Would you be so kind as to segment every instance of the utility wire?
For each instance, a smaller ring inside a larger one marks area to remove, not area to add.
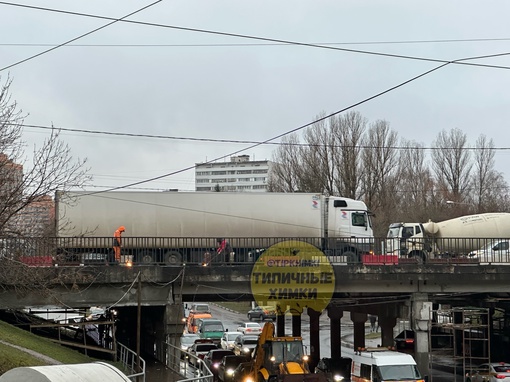
[[[332,42],[310,42],[310,44],[327,46],[350,45],[403,45],[407,44],[411,45],[416,44],[450,43],[469,42],[486,42],[509,41],[510,38],[472,38],[470,39],[451,39],[429,40],[406,40],[386,41]],[[170,47],[247,47],[270,46],[287,46],[291,44],[271,43],[198,43],[196,44],[67,44],[66,47],[131,47],[135,48]],[[53,46],[56,44],[30,43],[0,43],[0,46],[27,47],[42,47]]]
[[[18,6],[35,9],[104,19],[113,20],[112,22],[93,31],[48,50],[44,52],[1,69],[1,71],[67,44],[116,22],[120,21],[151,26],[155,26],[188,31],[235,37],[287,44],[337,50],[349,52],[376,55],[399,58],[418,59],[425,61],[443,63],[438,66],[381,92],[333,113],[259,143],[256,143],[248,147],[214,159],[205,163],[210,163],[275,140],[282,137],[310,126],[315,123],[319,122],[374,99],[405,85],[444,67],[450,64],[462,64],[506,69],[510,69],[509,67],[475,64],[467,62],[477,59],[483,59],[493,57],[499,57],[508,55],[510,53],[504,53],[480,56],[448,61],[441,60],[420,58],[409,56],[377,53],[373,52],[317,45],[306,43],[277,39],[265,38],[247,35],[222,32],[194,28],[190,28],[143,22],[124,20],[124,19],[163,0],[159,0],[154,3],[119,19],[74,12],[58,10],[47,8],[30,6],[5,2],[0,2],[0,4]],[[156,177],[103,191],[95,192],[101,193],[134,186],[160,179],[186,171],[195,168],[196,164],[183,169]]]
[[[289,45],[293,45],[333,50],[354,53],[364,54],[387,57],[395,58],[416,60],[430,62],[450,64],[451,63],[462,65],[477,66],[504,69],[510,69],[509,67],[494,65],[481,64],[466,62],[462,60],[448,61],[444,60],[421,57],[393,54],[368,51],[335,47],[331,46],[280,39],[271,38],[242,34],[209,30],[197,28],[186,27],[171,25],[145,22],[133,20],[125,20],[129,15],[119,19],[109,17],[78,12],[74,12],[44,7],[31,6],[22,4],[17,4],[9,2],[0,1],[0,5],[7,5],[46,11],[107,20],[111,20],[140,25],[165,28],[193,32],[254,40]],[[18,64],[17,63],[5,68],[0,69],[0,71]],[[73,39],[62,45],[66,45],[70,42],[77,40]]]
[[[418,79],[434,72],[452,63],[457,62],[476,59],[483,59],[497,56],[510,55],[510,53],[501,53],[493,55],[478,56],[449,61],[424,72],[396,85],[389,88],[337,111],[283,133],[275,136],[259,143],[253,144],[243,149],[238,150],[203,163],[204,164],[211,163],[237,154],[256,147],[262,144],[273,141],[291,133],[296,132],[312,125],[318,122],[323,121],[336,115],[363,104],[399,88]],[[155,177],[121,186],[115,187],[107,190],[92,192],[89,195],[122,189],[135,186],[157,180],[184,172],[196,168],[196,164],[182,169]]]
[[[0,68],[0,72],[8,69],[28,61],[43,55],[57,49],[70,43],[92,34],[103,29],[120,21],[122,21],[126,18],[138,13],[155,5],[163,1],[164,0],[156,0],[156,1],[137,10],[117,19],[113,18],[108,18],[112,21],[102,26],[92,30],[60,44],[52,47],[46,50],[21,60],[2,68]],[[12,4],[7,5],[20,5],[10,3]]]
[[[64,128],[40,125],[11,123],[7,122],[6,125],[13,125],[38,129],[45,129],[49,130],[56,129],[61,131],[74,132],[89,134],[107,135],[140,138],[146,138],[172,140],[182,140],[200,142],[207,142],[237,144],[248,144],[269,145],[288,146],[311,147],[322,147],[326,146],[334,148],[354,148],[369,149],[380,148],[402,150],[442,150],[444,147],[439,148],[435,147],[427,147],[418,145],[402,146],[380,146],[352,145],[337,145],[323,144],[303,143],[281,142],[270,142],[247,140],[221,139],[209,138],[183,137],[133,133],[103,131],[82,129]],[[510,147],[498,147],[489,149],[493,150],[510,150]],[[469,147],[465,150],[471,150],[478,149]]]

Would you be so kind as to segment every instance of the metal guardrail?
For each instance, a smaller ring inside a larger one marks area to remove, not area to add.
[[[146,368],[145,360],[140,357],[140,367],[138,367],[138,355],[133,351],[121,343],[117,342],[117,357],[118,361],[122,363],[125,369],[128,370],[128,378],[134,381],[140,382],[145,382]]]
[[[201,359],[189,353],[183,351],[178,347],[167,342],[164,343],[166,350],[166,366],[173,371],[181,375],[183,378],[181,382],[199,381],[204,382],[213,382],[214,378],[213,374]],[[199,367],[192,366],[190,362],[193,359],[193,364]]]
[[[413,239],[412,241],[396,238],[389,240],[385,238],[350,238],[340,239],[309,237],[292,238],[292,237],[228,238],[233,250],[232,254],[225,256],[218,255],[215,250],[216,242],[215,238],[149,237],[124,237],[122,251],[123,259],[130,260],[137,265],[202,265],[215,266],[227,262],[235,264],[254,263],[270,246],[284,241],[309,243],[320,250],[333,265],[342,265],[371,264],[388,265],[413,263],[426,261],[431,264],[490,264],[494,263],[503,264],[510,263],[510,239],[492,238],[458,238],[436,239],[431,247],[430,239]],[[0,238],[0,262],[33,266],[69,266],[100,265],[114,262],[112,243],[112,237],[63,237],[34,238]],[[406,250],[410,245],[423,251],[427,259],[418,259],[410,255]]]

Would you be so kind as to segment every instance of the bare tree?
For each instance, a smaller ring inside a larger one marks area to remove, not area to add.
[[[341,117],[320,120],[303,132],[304,144],[299,143],[298,137],[295,133],[287,137],[278,148],[273,155],[274,166],[269,186],[269,191],[280,191],[293,192],[298,190],[302,192],[318,192],[357,198],[360,193],[361,165],[361,149],[360,145],[366,126],[366,121],[358,112],[351,112]],[[324,114],[317,116],[318,121]]]
[[[304,131],[304,138],[306,145],[301,147],[300,154],[302,168],[300,169],[301,189],[305,191],[332,194],[336,193],[335,186],[335,171],[333,159],[335,148],[331,132],[330,123],[331,119],[320,120]],[[322,114],[316,118],[319,119],[324,116]]]
[[[334,179],[335,183],[335,188],[339,195],[356,199],[360,197],[361,190],[360,187],[362,175],[361,146],[363,135],[366,131],[367,121],[359,112],[352,111],[331,120],[331,129],[333,136],[333,141],[335,149],[333,153],[333,159],[335,167],[336,175]]]
[[[470,176],[472,165],[470,152],[468,147],[466,134],[459,129],[453,129],[448,132],[444,130],[439,133],[433,144],[434,148],[432,152],[432,167],[439,187],[443,188],[443,195],[445,200],[451,200],[458,203],[465,203],[471,182]]]
[[[372,124],[368,130],[368,134],[363,144],[364,146],[362,154],[363,162],[363,180],[362,184],[364,200],[376,214],[380,212],[385,212],[395,207],[395,203],[396,193],[399,187],[398,154],[396,146],[398,139],[397,133],[391,130],[388,123],[382,119]]]
[[[273,192],[295,192],[300,191],[300,182],[299,178],[300,166],[299,138],[297,133],[294,133],[282,138],[282,143],[278,147],[273,154],[273,164],[268,181],[268,191]]]
[[[408,141],[402,138],[398,164],[398,187],[396,191],[397,203],[396,201],[397,208],[393,211],[386,211],[390,216],[393,215],[393,221],[402,221],[406,220],[415,221],[427,221],[430,217],[430,208],[435,204],[434,191],[434,181],[426,161],[424,145],[413,141]]]
[[[482,134],[476,141],[474,153],[474,168],[472,174],[472,187],[473,191],[469,197],[469,201],[477,206],[477,212],[498,211],[507,211],[509,207],[507,202],[508,198],[508,185],[501,173],[495,170],[495,153],[494,144],[492,139],[488,140],[486,136]]]
[[[25,158],[25,144],[22,140],[22,129],[25,116],[15,101],[12,101],[9,90],[12,81],[9,77],[2,87],[0,94],[0,222],[0,234],[7,235],[22,235],[27,233],[22,228],[28,224],[26,220],[34,217],[24,212],[33,205],[40,202],[45,198],[52,197],[57,190],[65,191],[71,188],[81,188],[90,178],[85,167],[85,161],[72,159],[70,148],[60,139],[60,130],[52,129],[50,135],[44,140],[39,148],[35,147],[32,154],[32,162],[29,167]],[[30,231],[30,235],[37,234]]]

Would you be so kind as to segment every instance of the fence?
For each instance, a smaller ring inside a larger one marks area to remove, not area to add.
[[[412,240],[395,238],[387,239],[345,238],[341,239],[310,237],[295,238],[291,237],[227,238],[233,250],[231,256],[218,255],[216,251],[216,238],[154,237],[123,237],[122,255],[136,264],[157,265],[209,265],[222,264],[227,261],[236,264],[253,263],[276,243],[286,242],[298,249],[290,254],[299,252],[299,243],[307,243],[317,248],[331,264],[347,265],[360,264],[366,265],[377,264],[388,265],[425,262],[433,263],[484,264],[503,264],[510,263],[510,239],[500,238],[456,238],[436,239],[432,246],[430,239],[417,238]],[[31,266],[65,266],[98,265],[114,262],[112,246],[113,239],[108,237],[35,238],[0,238],[0,262],[8,262]]]
[[[145,382],[145,374],[146,368],[145,361],[134,352],[124,345],[118,342],[117,343],[117,360],[123,364],[125,370],[127,370],[127,377],[134,381],[141,382]]]

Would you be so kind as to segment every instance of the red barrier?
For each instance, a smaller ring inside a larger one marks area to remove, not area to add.
[[[20,259],[21,262],[29,266],[39,266],[37,267],[53,266],[53,258],[50,256],[22,256]]]
[[[393,264],[398,264],[398,256],[396,255],[376,255],[368,254],[362,256],[362,263],[366,265],[372,265]]]

